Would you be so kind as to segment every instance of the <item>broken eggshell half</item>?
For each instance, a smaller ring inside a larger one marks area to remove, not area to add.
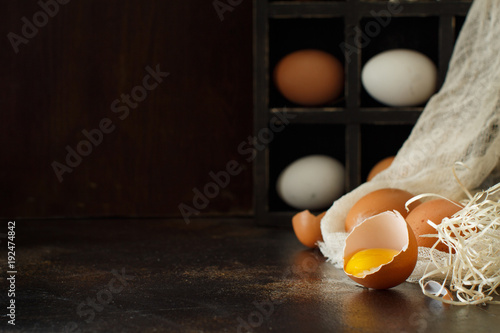
[[[424,286],[424,291],[431,294],[432,295],[442,298],[443,300],[452,301],[454,300],[453,297],[452,293],[443,285],[435,281],[431,280],[431,281],[426,282]]]
[[[397,210],[380,213],[366,219],[354,228],[346,239],[343,256],[344,264],[344,271],[349,260],[353,255],[360,251],[368,249],[392,249],[397,251],[390,261],[386,263],[372,268],[361,275],[355,276],[345,272],[352,280],[368,288],[379,289],[386,289],[394,287],[402,283],[410,276],[414,269],[418,258],[418,248],[416,238],[412,230],[403,217]]]
[[[317,247],[317,242],[323,240],[320,226],[322,219],[326,213],[326,211],[316,216],[308,210],[305,210],[294,215],[292,219],[292,223],[293,229],[298,240],[304,245],[310,248],[314,248]]]

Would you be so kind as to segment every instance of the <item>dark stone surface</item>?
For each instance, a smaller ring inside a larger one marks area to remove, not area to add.
[[[7,285],[2,278],[0,328],[5,332],[247,332],[390,332],[496,332],[500,321],[500,305],[480,306],[445,306],[422,295],[418,285],[406,283],[385,291],[366,290],[355,285],[342,272],[326,262],[318,251],[306,250],[296,239],[291,229],[256,228],[253,221],[248,220],[194,220],[188,225],[181,221],[146,220],[18,221],[16,225],[16,326],[7,325]],[[0,255],[2,275],[6,276],[6,239],[2,239]]]

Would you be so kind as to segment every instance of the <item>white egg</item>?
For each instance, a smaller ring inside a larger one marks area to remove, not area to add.
[[[343,195],[345,184],[345,170],[343,165],[337,160],[331,157],[324,155],[310,155],[299,159],[290,164],[282,171],[277,180],[276,189],[278,194],[282,200],[292,207],[305,210],[323,209],[332,205],[334,200]]]
[[[380,53],[369,60],[363,68],[361,77],[363,86],[373,98],[382,103],[391,106],[412,106],[419,105],[425,102],[436,92],[437,70],[435,64],[425,55],[417,51],[406,49],[395,49]]]

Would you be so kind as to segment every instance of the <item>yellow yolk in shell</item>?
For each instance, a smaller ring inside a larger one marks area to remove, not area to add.
[[[345,267],[345,272],[354,276],[358,277],[362,277],[368,272],[373,269],[385,264],[389,263],[399,251],[398,250],[381,248],[374,248],[362,250],[354,254],[348,261]]]

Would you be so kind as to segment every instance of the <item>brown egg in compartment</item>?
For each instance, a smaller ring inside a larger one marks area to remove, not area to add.
[[[303,49],[291,53],[282,58],[275,67],[273,73],[274,82],[277,88],[284,97],[291,101],[300,105],[309,106],[316,106],[332,102],[340,96],[344,88],[344,71],[343,66],[337,58],[325,51],[313,49]]]
[[[422,235],[433,234],[437,234],[436,229],[427,223],[428,220],[432,221],[434,224],[439,225],[445,217],[449,218],[462,209],[462,205],[453,201],[445,199],[434,199],[422,203],[411,211],[406,218],[408,223],[417,237],[417,242],[418,246],[432,248],[438,239],[437,237],[421,237]],[[439,242],[434,249],[448,253],[449,249],[446,244]]]
[[[367,218],[386,211],[396,210],[405,218],[408,214],[405,205],[407,201],[414,197],[412,193],[400,189],[392,188],[383,188],[369,193],[357,201],[351,208],[346,216],[345,225],[345,229],[348,233],[357,225]],[[410,211],[416,207],[422,202],[416,201],[409,206]]]
[[[396,156],[391,156],[383,159],[376,163],[370,171],[367,177],[367,181],[369,181],[375,177],[378,174],[389,167],[392,163],[395,157]]]

